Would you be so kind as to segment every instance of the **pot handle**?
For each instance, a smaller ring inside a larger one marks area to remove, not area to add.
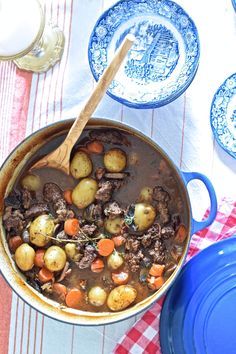
[[[214,188],[212,184],[208,178],[204,175],[200,173],[196,172],[184,172],[182,171],[181,170],[185,185],[187,186],[190,181],[195,179],[199,180],[203,182],[209,194],[211,206],[210,207],[209,217],[202,221],[196,221],[193,217],[192,220],[192,228],[191,233],[193,234],[205,228],[211,224],[214,220],[216,216],[217,212],[217,200]]]

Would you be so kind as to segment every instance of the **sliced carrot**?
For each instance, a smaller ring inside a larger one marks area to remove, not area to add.
[[[77,234],[80,228],[79,221],[79,220],[75,218],[70,218],[72,219],[67,219],[64,224],[64,229],[65,233],[71,236],[73,236]]]
[[[87,144],[87,148],[90,153],[100,154],[103,153],[104,149],[104,148],[103,144],[99,141],[93,141]]]
[[[156,277],[152,276],[147,278],[149,288],[153,290],[157,290],[157,289],[161,288],[164,283],[165,282],[163,277]]]
[[[102,256],[107,256],[111,254],[113,252],[115,245],[114,246],[114,241],[110,239],[101,239],[97,244],[98,249],[98,253]]]
[[[177,230],[176,235],[174,239],[174,240],[176,243],[180,243],[180,244],[184,242],[187,236],[187,232],[186,228],[182,223]]]
[[[124,285],[128,283],[129,278],[129,274],[127,272],[121,271],[123,272],[116,273],[112,273],[112,278],[113,282],[117,285]]]
[[[160,264],[153,264],[149,271],[149,274],[156,277],[162,276],[165,266]]]
[[[99,272],[103,271],[104,267],[104,263],[102,259],[98,258],[94,260],[91,265],[91,271],[95,273],[99,273]]]
[[[72,288],[74,289],[69,290],[69,292],[67,293],[65,301],[67,306],[73,308],[78,309],[80,308],[80,304],[83,299],[83,295],[82,291],[76,288]]]
[[[46,268],[44,267],[39,271],[38,276],[38,277],[41,283],[46,283],[52,280],[53,278],[53,272],[50,271]]]
[[[120,235],[118,236],[116,236],[112,238],[113,241],[115,245],[115,247],[119,247],[123,245],[124,244],[126,239],[122,236]]]
[[[45,250],[43,249],[38,249],[35,254],[34,263],[36,266],[42,268],[44,265],[44,258]]]
[[[55,283],[52,285],[52,289],[53,291],[58,297],[61,301],[65,301],[66,293],[67,295],[67,290],[66,286],[60,283]]]
[[[68,189],[69,190],[65,190],[63,194],[64,196],[64,198],[68,204],[73,204],[72,197],[72,190]]]
[[[11,252],[15,253],[16,249],[22,244],[23,244],[23,241],[21,237],[19,236],[14,236],[10,238],[8,242],[10,250],[11,250]]]

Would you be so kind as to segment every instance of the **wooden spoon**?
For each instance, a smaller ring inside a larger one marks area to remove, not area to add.
[[[115,55],[111,62],[108,66],[104,71],[99,80],[95,88],[84,107],[70,129],[65,139],[61,145],[57,149],[45,156],[33,165],[30,170],[37,169],[43,167],[50,167],[58,169],[64,172],[69,175],[70,171],[69,167],[71,150],[81,134],[89,119],[97,107],[99,103],[105,94],[111,82],[115,76],[126,55],[128,51],[131,47],[135,39],[134,35],[128,34],[120,47],[115,54]]]

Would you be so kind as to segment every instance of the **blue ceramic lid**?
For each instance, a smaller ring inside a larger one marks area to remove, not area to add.
[[[108,94],[118,101],[132,107],[139,108],[153,108],[162,106],[172,101],[185,91],[192,81],[197,70],[200,52],[198,34],[195,24],[186,12],[175,2],[168,0],[121,0],[106,11],[98,20],[92,32],[89,43],[88,53],[89,63],[94,76],[97,81],[113,56],[115,52],[127,34],[131,33],[135,35],[136,41],[127,55],[127,59],[120,69],[108,90]]]
[[[212,102],[210,116],[211,126],[215,137],[220,146],[228,153],[233,157],[236,158],[236,74],[233,74],[225,80],[223,84],[219,88],[215,94]]]
[[[236,237],[232,237],[216,243],[210,246],[191,259],[183,268],[179,276],[173,286],[168,292],[162,309],[160,325],[160,337],[162,352],[164,354],[236,354],[236,337],[235,333],[236,317]]]

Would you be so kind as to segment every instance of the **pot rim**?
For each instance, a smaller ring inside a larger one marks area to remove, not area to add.
[[[129,318],[147,309],[165,294],[181,270],[187,253],[189,244],[191,237],[191,225],[192,219],[190,199],[180,171],[174,164],[170,158],[156,142],[136,128],[126,124],[111,119],[97,118],[92,118],[87,124],[86,128],[113,128],[125,131],[141,139],[153,147],[169,164],[171,168],[175,173],[175,176],[180,184],[181,194],[184,193],[183,197],[187,207],[188,233],[187,241],[182,255],[175,270],[160,289],[145,299],[131,307],[122,311],[116,312],[90,312],[75,310],[62,307],[56,302],[47,298],[39,293],[26,283],[21,273],[16,268],[8,250],[4,229],[2,225],[0,231],[0,270],[4,278],[15,293],[30,306],[41,313],[53,319],[59,320],[61,322],[77,325],[103,325],[121,321]],[[74,119],[67,119],[57,122],[55,122],[34,132],[19,143],[4,161],[0,169],[0,177],[11,160],[17,153],[19,148],[30,142],[33,139],[45,135],[44,133],[54,128],[54,137],[62,134],[68,130],[68,126],[72,125]],[[45,144],[45,139],[41,143],[36,146],[37,150]],[[5,192],[9,185],[10,180],[6,186]],[[61,126],[62,130],[57,129]],[[32,151],[31,156],[35,153]],[[13,172],[12,178],[15,177]],[[18,175],[18,171],[14,174]]]

